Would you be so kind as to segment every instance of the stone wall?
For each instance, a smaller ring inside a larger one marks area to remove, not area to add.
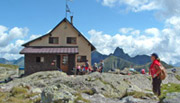
[[[59,69],[55,66],[53,66],[50,64],[54,61],[52,60],[56,60],[56,58],[57,58],[55,54],[26,54],[25,57],[25,75],[28,75],[36,72],[43,71],[48,71],[57,70]],[[36,57],[44,57],[44,62],[36,62]]]

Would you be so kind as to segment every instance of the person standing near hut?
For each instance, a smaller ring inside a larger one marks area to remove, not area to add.
[[[149,69],[149,73],[152,77],[153,80],[152,83],[154,95],[155,94],[158,96],[162,95],[161,94],[161,85],[162,81],[160,77],[161,69],[160,68],[161,64],[157,54],[155,53],[154,52],[151,56],[151,59],[152,63]]]
[[[104,68],[104,62],[105,61],[101,60],[100,65],[99,72],[102,73]]]
[[[76,70],[77,68],[76,73],[76,75],[80,75],[81,70],[80,72],[81,68],[81,66],[79,65],[78,64]]]
[[[93,70],[92,72],[96,72],[98,69],[98,64],[96,63],[94,63]]]
[[[85,69],[86,73],[89,73],[89,64],[88,60],[86,60],[85,65]]]

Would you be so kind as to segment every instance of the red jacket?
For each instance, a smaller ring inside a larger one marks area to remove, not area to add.
[[[152,77],[155,75],[153,74],[156,74],[158,70],[159,69],[154,67],[156,66],[160,66],[160,64],[161,66],[160,61],[156,60],[154,60],[149,69],[149,71]]]

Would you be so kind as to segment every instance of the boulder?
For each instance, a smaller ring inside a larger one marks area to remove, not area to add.
[[[41,99],[42,103],[55,103],[53,102],[58,103],[73,103],[74,99],[75,101],[75,96],[70,93],[72,92],[68,92],[71,90],[67,90],[66,86],[64,89],[63,87],[65,86],[61,86],[61,88],[59,88],[56,86],[50,86],[52,87],[48,87],[44,89],[41,95]]]
[[[148,99],[143,99],[135,98],[132,96],[128,96],[124,98],[120,101],[123,103],[157,103],[159,101]]]
[[[39,88],[34,88],[33,90],[32,88],[32,93],[42,93],[42,90]]]
[[[163,101],[163,103],[179,103],[180,101],[180,93],[167,93],[166,97]]]
[[[16,77],[18,76],[18,69],[14,69],[13,67],[13,69],[11,68],[0,67],[0,82],[6,81],[4,80],[10,81],[9,78]]]
[[[82,94],[82,96],[84,99],[89,100],[90,103],[122,103],[119,99],[115,99],[107,98],[103,95],[102,94],[98,94],[92,95]]]
[[[180,80],[178,80],[177,75],[180,77],[179,72],[174,73],[170,70],[172,69],[168,70],[167,69],[167,74],[168,74],[165,80],[163,80],[163,84],[173,83],[180,84]]]

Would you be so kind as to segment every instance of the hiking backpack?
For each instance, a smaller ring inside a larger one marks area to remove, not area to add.
[[[161,70],[160,77],[161,80],[164,80],[167,76],[166,68],[161,64],[160,67]]]

